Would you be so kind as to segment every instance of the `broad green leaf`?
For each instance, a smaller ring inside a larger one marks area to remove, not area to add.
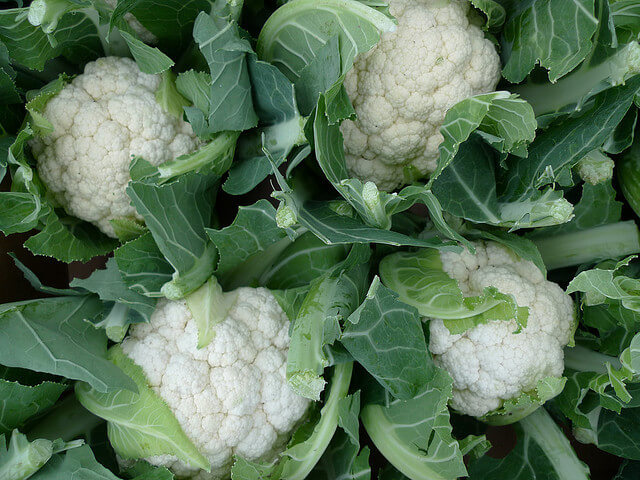
[[[241,131],[256,126],[257,122],[257,116],[254,110],[251,92],[251,87],[246,57],[252,53],[251,45],[242,35],[237,24],[229,19],[214,14],[210,16],[202,11],[196,19],[193,32],[194,38],[207,61],[211,73],[210,100],[209,109],[205,111],[210,133],[226,130]]]
[[[583,302],[587,305],[596,305],[604,303],[605,299],[620,300],[623,306],[631,310],[640,311],[640,280],[635,278],[631,278],[624,275],[624,268],[635,257],[629,257],[614,265],[612,269],[602,268],[596,268],[580,272],[569,284],[567,288],[567,293],[579,292],[583,292]]]
[[[32,69],[42,71],[47,61],[61,54],[72,62],[80,64],[104,55],[104,51],[94,21],[85,14],[80,12],[73,15],[66,15],[60,20],[54,33],[48,36],[41,29],[30,24],[27,18],[28,7],[0,10],[0,39],[7,47],[10,57],[20,64]]]
[[[39,224],[41,217],[47,213],[49,209],[44,205],[44,209],[41,200],[37,197],[30,193],[20,192],[0,192],[0,201],[3,207],[0,213],[0,229],[5,235],[26,232],[34,228]]]
[[[164,467],[153,466],[143,461],[139,461],[132,467],[126,469],[124,473],[130,478],[133,480],[174,480],[175,477],[171,471]]]
[[[101,392],[107,392],[124,388],[135,390],[135,384],[121,370],[106,359],[107,338],[104,332],[96,328],[89,320],[95,318],[102,310],[102,304],[94,297],[69,296],[24,302],[0,312],[0,364],[54,374],[72,379],[85,381]]]
[[[124,459],[134,459],[164,454],[175,455],[181,460],[194,467],[209,469],[209,463],[191,442],[167,405],[149,386],[141,368],[126,356],[118,345],[109,350],[109,359],[133,379],[138,389],[137,394],[127,390],[117,390],[110,393],[102,393],[93,389],[87,383],[77,383],[75,388],[77,397],[82,405],[96,415],[107,420],[109,439],[116,452]]]
[[[509,169],[504,179],[505,183],[504,201],[519,203],[535,197],[541,187],[557,181],[582,158],[588,153],[602,146],[625,116],[640,91],[640,76],[634,76],[623,85],[607,89],[593,97],[577,114],[560,118],[537,136],[535,141],[530,145],[528,158],[512,158],[509,163]]]
[[[428,355],[420,316],[414,308],[399,301],[395,293],[381,285],[379,278],[375,277],[364,301],[347,319],[340,341],[354,358],[359,363],[395,397],[405,400],[411,399],[422,390],[429,380]]]
[[[611,8],[612,18],[621,41],[637,39],[640,32],[640,5],[634,0],[619,0],[612,3]]]
[[[349,70],[356,55],[367,51],[377,43],[382,33],[395,30],[395,25],[392,19],[381,12],[356,1],[332,0],[295,0],[280,7],[265,23],[259,36],[256,49],[259,58],[275,65],[294,83],[304,68],[314,60],[317,52],[332,37],[338,36],[340,41],[340,55],[343,73]]]
[[[471,3],[485,14],[487,18],[487,23],[485,28],[491,31],[498,29],[504,24],[506,17],[506,12],[504,7],[496,0],[471,0]]]
[[[447,402],[451,396],[451,379],[443,370],[431,369],[432,378],[421,393],[412,399],[406,401],[389,398],[388,392],[382,397],[382,404],[370,403],[362,408],[361,419],[366,431],[376,447],[394,467],[410,478],[419,479],[451,479],[466,476],[466,470],[463,460],[463,455],[457,442],[452,436]]]
[[[85,478],[93,480],[120,480],[120,477],[115,476],[111,471],[99,463],[95,458],[93,453],[88,445],[83,446],[67,451],[64,455],[56,455],[39,471],[30,479],[35,480],[43,480],[69,478]]]
[[[234,222],[230,225],[218,230],[206,229],[208,235],[218,250],[219,260],[216,271],[217,275],[223,275],[239,265],[254,255],[265,251],[272,245],[286,237],[286,232],[277,226],[275,218],[276,210],[267,200],[262,199],[250,206],[241,206]]]
[[[128,0],[119,1],[110,18],[110,29],[120,25],[126,13],[131,13],[139,22],[155,36],[160,49],[171,54],[183,53],[192,39],[192,32],[195,19],[199,12],[204,11],[208,13],[211,9],[212,1],[208,0]]]
[[[134,291],[150,297],[162,297],[161,289],[164,284],[171,281],[173,269],[164,257],[155,242],[151,233],[147,233],[127,243],[115,250],[114,257],[121,275],[127,286]]]
[[[114,301],[125,305],[131,308],[139,314],[138,318],[133,317],[131,322],[140,321],[148,322],[151,315],[155,308],[156,301],[130,289],[125,284],[119,271],[115,260],[112,258],[107,261],[106,268],[102,270],[95,270],[90,277],[83,279],[76,278],[71,281],[70,286],[81,288],[90,292],[98,294],[101,299],[105,301]]]
[[[371,479],[371,468],[369,465],[369,447],[364,447],[360,452],[357,444],[355,446],[351,441],[349,436],[344,431],[338,431],[335,435],[316,466],[306,478],[310,480],[367,480]]]
[[[503,74],[506,79],[514,83],[519,83],[538,63],[549,70],[549,80],[554,81],[571,71],[589,54],[592,46],[591,39],[598,26],[598,20],[594,13],[594,0],[573,0],[559,3],[552,0],[533,0],[521,6],[518,2],[507,2],[507,18],[502,37]]]
[[[269,268],[262,273],[259,283],[273,289],[286,289],[298,287],[309,284],[313,280],[330,270],[333,266],[344,260],[350,247],[342,244],[334,245],[326,244],[312,233],[308,232],[298,237],[293,244],[286,247],[275,260]]]
[[[145,176],[145,170],[150,168],[150,164],[137,157],[132,163],[131,169],[132,181],[126,189],[138,213],[143,217],[159,249],[175,270],[172,281],[163,285],[163,293],[170,298],[181,298],[199,287],[211,276],[215,267],[216,251],[206,235],[205,229],[210,223],[213,205],[211,201],[216,181],[216,175],[186,174],[171,182],[161,185],[157,184],[155,176]],[[167,209],[165,205],[172,205],[172,209]]]
[[[447,166],[453,161],[458,151],[459,146],[469,138],[472,132],[476,131],[488,143],[501,153],[510,152],[516,155],[527,157],[527,147],[534,139],[537,125],[532,107],[528,103],[514,95],[504,91],[490,93],[473,96],[461,101],[448,110],[440,130],[444,138],[439,147],[440,156],[436,170],[430,175],[429,186],[433,183]]]
[[[444,248],[451,247],[454,243],[444,242],[436,238],[423,240],[392,231],[371,227],[354,218],[337,213],[327,204],[322,202],[314,203],[309,202],[297,210],[297,219],[300,224],[311,231],[323,241],[328,244],[375,243],[397,246],[413,246],[437,248]]]
[[[560,224],[571,220],[573,208],[571,204],[563,198],[559,192],[548,190],[542,194],[536,191],[531,197],[519,199],[515,201],[503,201],[497,194],[497,183],[495,171],[495,152],[477,138],[468,141],[461,145],[455,157],[442,172],[433,183],[432,190],[445,211],[459,217],[478,223],[507,227],[513,230],[522,228],[537,227]]]
[[[512,296],[500,293],[495,288],[487,287],[481,296],[464,297],[456,281],[444,272],[439,252],[433,249],[423,249],[414,253],[400,252],[387,256],[381,261],[379,269],[381,278],[385,286],[396,292],[401,301],[416,308],[421,316],[442,319],[451,333],[458,334],[476,326],[494,320],[516,321],[519,329],[526,326],[529,310],[525,307],[519,307]]]
[[[278,165],[284,162],[294,147],[306,143],[306,138],[303,130],[305,118],[301,116],[297,108],[294,88],[290,81],[273,65],[256,59],[255,55],[250,55],[248,59],[249,74],[251,78],[255,110],[260,120],[260,128],[241,138],[238,150],[238,159],[223,187],[226,192],[236,195],[248,192],[271,173],[271,165],[262,150],[263,146],[269,149]]]
[[[24,245],[34,254],[39,255],[50,256],[64,262],[81,261],[85,262],[96,256],[109,254],[118,244],[116,240],[106,236],[95,227],[74,217],[61,217],[51,210],[42,220],[44,224],[41,231],[27,240]]]
[[[598,448],[617,456],[634,460],[640,460],[640,436],[638,435],[640,423],[640,409],[636,408],[630,408],[628,409],[623,409],[621,413],[617,413],[607,409],[602,409],[597,419],[597,444]],[[620,440],[624,437],[624,441]]]
[[[157,48],[147,45],[133,35],[125,31],[120,32],[129,47],[131,53],[142,72],[153,74],[162,73],[174,65],[174,62]]]
[[[12,429],[21,427],[26,420],[44,411],[53,405],[67,388],[65,384],[46,381],[33,386],[21,384],[17,381],[12,381],[6,380],[0,377],[0,434],[10,432]]]

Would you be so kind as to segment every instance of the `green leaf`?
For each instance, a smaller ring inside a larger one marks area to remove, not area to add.
[[[504,28],[502,41],[503,51],[503,76],[512,83],[520,83],[533,68],[538,63],[549,70],[549,79],[553,82],[575,68],[591,51],[592,44],[591,39],[598,26],[598,20],[594,14],[594,0],[575,0],[559,3],[549,0],[533,0],[522,6],[515,2],[507,3],[507,21]]]
[[[413,246],[437,248],[444,248],[452,246],[452,242],[444,242],[436,238],[423,240],[392,231],[369,226],[354,218],[336,213],[329,204],[322,202],[314,203],[310,202],[297,210],[297,221],[304,227],[311,231],[323,241],[328,244],[375,243],[397,246]]]
[[[110,30],[122,24],[125,14],[130,13],[147,29],[155,36],[160,49],[167,52],[171,55],[183,54],[192,40],[192,32],[196,16],[202,11],[210,12],[212,2],[208,0],[126,0],[119,1],[110,18]]]
[[[44,411],[53,405],[67,388],[65,384],[46,381],[32,386],[22,384],[16,381],[11,381],[0,378],[0,434],[7,433],[13,429],[21,427],[26,420]]]
[[[368,447],[364,447],[359,453],[358,445],[353,444],[349,436],[344,432],[338,431],[334,436],[330,444],[316,466],[306,479],[313,480],[333,480],[337,479],[346,480],[369,480],[371,477],[371,468],[369,465],[369,456],[370,452]]]
[[[343,136],[337,123],[332,124],[327,116],[327,99],[322,93],[319,98],[313,126],[314,130],[314,142],[317,161],[326,177],[333,185],[336,190],[343,196],[367,224],[385,230],[391,229],[391,216],[399,210],[404,199],[395,193],[380,192],[373,182],[362,183],[359,179],[350,178],[347,170],[343,145]]]
[[[401,301],[416,308],[421,316],[443,319],[446,327],[453,334],[461,333],[480,324],[495,320],[515,320],[520,328],[525,327],[529,310],[525,307],[519,307],[511,295],[502,294],[492,287],[485,288],[482,295],[465,298],[456,281],[444,272],[439,252],[432,249],[422,249],[415,253],[400,252],[387,256],[381,261],[379,269],[383,283],[397,293]]]
[[[303,129],[306,118],[301,117],[297,107],[294,88],[290,81],[273,65],[256,59],[255,55],[249,55],[248,64],[253,92],[255,110],[262,126],[248,135],[242,137],[239,145],[237,162],[231,170],[228,178],[223,187],[226,192],[236,195],[247,193],[271,173],[271,166],[263,151],[263,146],[269,149],[279,166],[284,161],[294,147],[306,143],[306,139]]]
[[[513,230],[522,228],[539,227],[560,224],[571,220],[573,208],[571,204],[561,197],[561,193],[549,190],[541,194],[537,191],[530,197],[510,201],[505,201],[497,196],[497,183],[495,169],[495,152],[477,138],[468,141],[461,145],[454,159],[442,172],[433,183],[432,190],[445,211],[459,217],[478,223],[507,227]]]
[[[286,232],[278,227],[275,220],[276,210],[267,200],[263,199],[250,206],[241,206],[233,223],[226,227],[219,230],[206,229],[208,235],[218,250],[219,260],[216,271],[217,275],[224,275],[257,253],[264,252],[267,248],[286,237]]]
[[[5,435],[0,435],[0,478],[11,480],[21,480],[31,478],[44,480],[41,475],[32,476],[44,465],[48,462],[52,455],[70,449],[74,449],[81,446],[84,441],[80,440],[66,443],[59,439],[52,441],[44,439],[37,439],[31,442],[28,441],[26,436],[22,434],[17,430],[14,429],[7,449],[7,445]]]
[[[473,96],[459,102],[447,111],[440,131],[444,138],[439,147],[440,155],[436,169],[430,176],[429,185],[432,185],[445,168],[453,161],[458,151],[459,146],[469,138],[475,130],[488,143],[495,149],[503,153],[510,152],[516,155],[527,157],[527,147],[534,139],[537,126],[532,107],[527,102],[508,92],[500,91],[491,93]]]
[[[161,183],[165,183],[170,180],[190,172],[196,172],[204,174],[213,174],[219,177],[225,174],[232,164],[238,137],[238,132],[220,132],[212,136],[206,144],[194,152],[182,156],[158,166],[158,170]]]
[[[347,319],[340,341],[360,364],[395,397],[405,400],[411,399],[422,390],[429,379],[427,348],[422,328],[421,317],[415,309],[399,301],[397,294],[381,285],[379,278],[375,277],[364,301]]]
[[[562,480],[566,479],[587,480],[589,476],[589,469],[577,457],[564,433],[555,423],[544,408],[539,408],[515,426],[518,437],[518,441],[514,449],[505,457],[501,459],[496,459],[486,456],[471,464],[469,468],[470,477],[474,479],[491,478],[507,478],[517,480],[527,480],[533,478],[543,478],[551,480]]]
[[[356,55],[367,51],[377,43],[381,33],[395,30],[395,25],[392,19],[377,10],[355,1],[324,0],[298,0],[281,6],[265,23],[258,38],[257,49],[258,57],[275,65],[292,81],[296,80],[304,68],[314,60],[317,52],[332,37],[338,36],[340,41],[340,54],[343,72],[348,71]]]
[[[511,202],[522,202],[535,197],[539,188],[562,179],[563,175],[588,153],[595,149],[600,148],[623,119],[640,91],[640,76],[634,76],[624,85],[607,89],[593,97],[576,115],[562,117],[537,136],[536,140],[531,144],[527,158],[512,158],[509,163],[509,169],[506,175],[504,200]]]
[[[0,40],[6,47],[12,59],[30,69],[42,71],[47,61],[62,54],[68,59],[75,63],[81,64],[104,55],[102,44],[94,21],[85,12],[78,12],[73,15],[67,15],[60,19],[55,32],[49,35],[45,34],[41,29],[30,24],[27,17],[28,8],[0,10]]]
[[[486,15],[487,19],[486,29],[491,31],[499,28],[504,24],[506,17],[506,12],[504,7],[496,0],[471,0],[471,2],[476,8],[480,10]]]
[[[120,273],[127,286],[134,291],[146,296],[153,297],[162,296],[161,289],[164,284],[171,281],[173,269],[164,257],[155,242],[151,233],[147,233],[117,248],[114,255]]]
[[[174,475],[166,468],[153,466],[143,461],[138,461],[133,467],[126,469],[124,473],[132,480],[174,480]]]
[[[629,257],[615,264],[612,269],[602,268],[597,268],[581,272],[570,282],[567,288],[567,293],[582,292],[584,295],[583,300],[586,305],[597,305],[603,303],[605,299],[620,300],[623,306],[628,309],[640,312],[640,280],[628,277],[624,275],[624,268],[634,257]]]
[[[361,413],[361,420],[369,436],[376,447],[393,466],[411,479],[451,479],[466,476],[466,470],[463,460],[463,455],[457,442],[452,436],[447,402],[451,396],[451,379],[443,370],[431,369],[432,377],[422,393],[410,400],[392,400],[386,392],[382,399],[382,404],[370,403],[364,406]]]
[[[64,456],[60,455],[55,456],[38,472],[32,478],[32,480],[48,480],[54,478],[89,478],[92,480],[121,480],[116,476],[112,472],[97,462],[92,451],[88,445],[84,445],[68,451]]]
[[[109,359],[133,379],[138,389],[137,394],[127,390],[119,390],[109,393],[102,393],[93,389],[87,383],[77,383],[75,388],[77,397],[82,405],[96,415],[107,420],[109,440],[117,453],[124,459],[134,459],[166,454],[176,456],[189,465],[207,470],[209,469],[209,463],[191,442],[167,405],[149,386],[141,368],[126,356],[118,345],[109,349]]]
[[[208,281],[197,290],[186,297],[186,303],[196,323],[198,330],[198,341],[197,348],[204,348],[209,344],[215,335],[215,326],[225,320],[229,311],[235,303],[237,299],[237,292],[222,293],[222,289],[213,275]]]
[[[150,74],[158,74],[168,70],[175,63],[157,48],[148,46],[133,35],[125,31],[119,31],[129,47],[131,53],[142,72]]]
[[[257,125],[257,116],[254,110],[251,92],[251,87],[246,57],[252,50],[248,40],[243,37],[236,23],[215,14],[210,16],[202,11],[196,19],[193,32],[194,38],[207,61],[211,72],[210,103],[206,115],[210,133],[226,130],[242,131]]]
[[[288,289],[306,285],[331,269],[345,259],[349,249],[347,245],[340,244],[336,245],[328,245],[310,232],[306,232],[299,237],[282,251],[269,268],[262,273],[259,283],[273,289]]]
[[[95,227],[74,217],[61,217],[51,210],[42,220],[44,224],[41,231],[27,240],[24,244],[31,252],[37,255],[50,256],[64,262],[80,261],[85,262],[96,256],[109,254],[118,244],[116,240],[108,237],[102,233]]]
[[[291,480],[302,480],[306,478],[328,446],[337,428],[341,402],[347,395],[352,375],[353,363],[345,363],[335,366],[329,382],[329,387],[324,404],[320,412],[320,418],[312,428],[307,428],[308,434],[301,438],[299,434],[302,427],[294,435],[292,441],[283,453],[278,467],[281,472],[280,478],[285,478]]]
[[[138,213],[143,217],[159,249],[175,270],[172,281],[163,286],[163,293],[173,299],[181,298],[198,288],[212,275],[215,267],[216,251],[206,235],[205,228],[210,222],[213,206],[211,200],[217,177],[213,175],[186,174],[169,183],[158,185],[154,176],[145,176],[145,170],[152,167],[145,161],[137,157],[132,163],[131,170],[132,180],[126,190]],[[173,205],[171,210],[166,210],[166,205]]]
[[[97,293],[103,301],[113,301],[127,305],[139,312],[143,321],[148,321],[155,308],[155,300],[146,297],[127,288],[122,279],[115,260],[112,258],[107,261],[106,268],[102,270],[95,270],[90,277],[84,279],[74,278],[69,285],[72,287],[78,287],[93,293]]]
[[[357,308],[366,287],[366,265],[358,265],[345,272],[334,275],[327,274],[313,282],[310,289],[301,306],[290,333],[291,337],[287,363],[287,379],[292,389],[300,395],[318,401],[326,383],[321,376],[324,370],[331,363],[324,347],[333,343],[340,335],[340,322]]]
[[[102,304],[94,297],[67,296],[63,297],[37,300],[21,303],[0,312],[0,364],[54,374],[77,380],[86,381],[102,393],[124,388],[135,390],[135,384],[119,369],[106,359],[107,338],[103,331],[96,329],[89,320],[95,318],[102,310]]]

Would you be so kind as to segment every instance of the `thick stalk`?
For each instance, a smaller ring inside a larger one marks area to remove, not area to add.
[[[605,82],[611,85],[623,84],[626,78],[640,72],[640,45],[636,42],[632,42],[600,64],[592,66],[585,63],[581,68],[564,77],[554,84],[544,83],[539,84],[527,83],[513,88],[512,92],[518,94],[533,106],[534,111],[537,116],[558,111],[569,105],[575,105],[578,109],[583,99],[600,85]]]
[[[622,368],[622,364],[618,358],[606,355],[579,345],[574,347],[567,347],[564,352],[565,356],[565,367],[574,370],[582,372],[593,372],[601,374],[608,374],[607,363],[613,368],[617,370]]]
[[[532,238],[541,253],[544,262],[549,270],[595,262],[605,259],[621,257],[640,252],[640,237],[638,229],[633,221],[626,221],[595,227],[590,229],[566,233],[540,239]]]
[[[533,439],[546,455],[557,474],[557,478],[576,480],[589,480],[589,469],[578,459],[567,438],[545,409],[541,407],[531,414],[520,421],[520,425],[526,434]]]

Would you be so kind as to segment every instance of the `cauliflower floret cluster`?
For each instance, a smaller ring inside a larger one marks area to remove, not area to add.
[[[397,31],[383,34],[381,41],[372,49],[357,58],[353,68],[346,77],[345,86],[357,114],[357,121],[345,121],[342,125],[347,166],[351,174],[363,180],[375,182],[380,189],[392,190],[403,184],[405,167],[414,167],[422,176],[435,170],[439,147],[443,139],[439,131],[448,109],[465,98],[494,90],[500,77],[500,60],[492,43],[484,37],[481,28],[470,19],[470,3],[466,0],[389,0],[390,10],[398,22]]]
[[[110,219],[135,218],[142,219],[131,205],[125,190],[130,179],[129,168],[132,156],[139,155],[152,164],[157,165],[196,150],[200,143],[187,122],[168,113],[157,103],[155,95],[161,81],[161,76],[142,73],[134,61],[128,58],[106,57],[87,64],[83,74],[78,76],[47,103],[43,114],[53,126],[53,133],[31,140],[31,145],[40,176],[55,199],[69,214],[92,223],[109,236],[116,237]]]
[[[491,321],[468,330],[462,334],[452,335],[440,319],[431,319],[429,348],[437,365],[447,370],[453,378],[453,392],[452,407],[461,412],[478,417],[502,406],[504,400],[515,398],[524,392],[533,390],[539,380],[549,376],[560,377],[564,369],[563,347],[569,343],[574,330],[574,312],[572,299],[558,285],[546,280],[540,271],[532,262],[521,259],[501,245],[481,242],[476,244],[476,255],[466,250],[461,253],[442,252],[441,256],[444,272],[457,281],[464,296],[481,295],[485,287],[493,286],[503,293],[513,295],[518,305],[529,309],[527,324],[520,333],[514,333],[517,329],[516,321]]]
[[[304,415],[310,402],[292,391],[286,382],[286,361],[289,342],[289,321],[273,295],[266,289],[241,288],[236,290],[237,298],[224,321],[216,325],[216,334],[209,346],[197,349],[197,327],[185,302],[161,300],[149,323],[135,325],[122,344],[123,352],[142,368],[152,389],[165,401],[192,442],[211,463],[211,473],[191,468],[170,454],[146,458],[150,463],[169,467],[180,477],[208,480],[228,478],[234,454],[249,460],[272,461],[284,447],[292,431]]]

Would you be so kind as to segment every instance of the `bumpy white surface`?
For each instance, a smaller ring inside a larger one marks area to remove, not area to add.
[[[293,393],[286,382],[286,361],[289,342],[289,321],[273,295],[266,289],[241,288],[236,290],[237,300],[224,321],[216,326],[216,335],[207,347],[197,350],[197,327],[184,301],[160,301],[149,323],[135,325],[122,344],[123,352],[142,367],[153,390],[162,397],[173,412],[189,439],[211,463],[212,473],[190,468],[173,456],[165,455],[148,458],[150,464],[167,466],[179,476],[204,480],[228,478],[234,454],[249,460],[272,461],[288,441],[291,431],[305,414],[310,401]]]
[[[453,392],[452,407],[461,412],[474,416],[481,416],[501,406],[504,400],[517,397],[521,392],[532,390],[540,379],[549,376],[562,376],[564,363],[563,348],[569,342],[574,326],[573,300],[556,284],[546,280],[534,263],[519,258],[502,246],[491,242],[480,242],[476,244],[477,254],[473,255],[467,250],[461,253],[442,252],[441,257],[445,273],[457,280],[464,296],[480,295],[485,287],[493,286],[503,293],[513,295],[518,305],[529,308],[527,326],[518,334],[513,333],[517,328],[515,321],[494,321],[478,326],[458,335],[451,335],[440,319],[430,319],[430,349],[436,363],[447,370],[453,378]]]
[[[132,206],[125,190],[130,179],[129,166],[133,155],[140,155],[155,166],[198,149],[199,141],[188,123],[164,111],[156,101],[155,94],[161,82],[161,76],[142,73],[134,61],[128,58],[106,57],[87,64],[83,74],[79,75],[45,106],[44,115],[55,129],[51,134],[32,140],[31,145],[40,176],[53,196],[70,214],[94,224],[109,236],[116,236],[109,220],[117,218],[141,218]]]
[[[455,104],[470,96],[493,91],[500,77],[500,60],[492,43],[484,37],[481,28],[469,21],[470,5],[467,0],[389,0],[390,11],[397,18],[397,31],[383,34],[381,41],[371,50],[357,58],[353,68],[346,77],[345,85],[358,117],[357,122],[345,121],[342,125],[347,165],[351,174],[361,179],[375,182],[380,189],[392,190],[404,183],[403,169],[410,164],[423,175],[435,170],[439,145],[443,139],[439,131],[447,110]]]

